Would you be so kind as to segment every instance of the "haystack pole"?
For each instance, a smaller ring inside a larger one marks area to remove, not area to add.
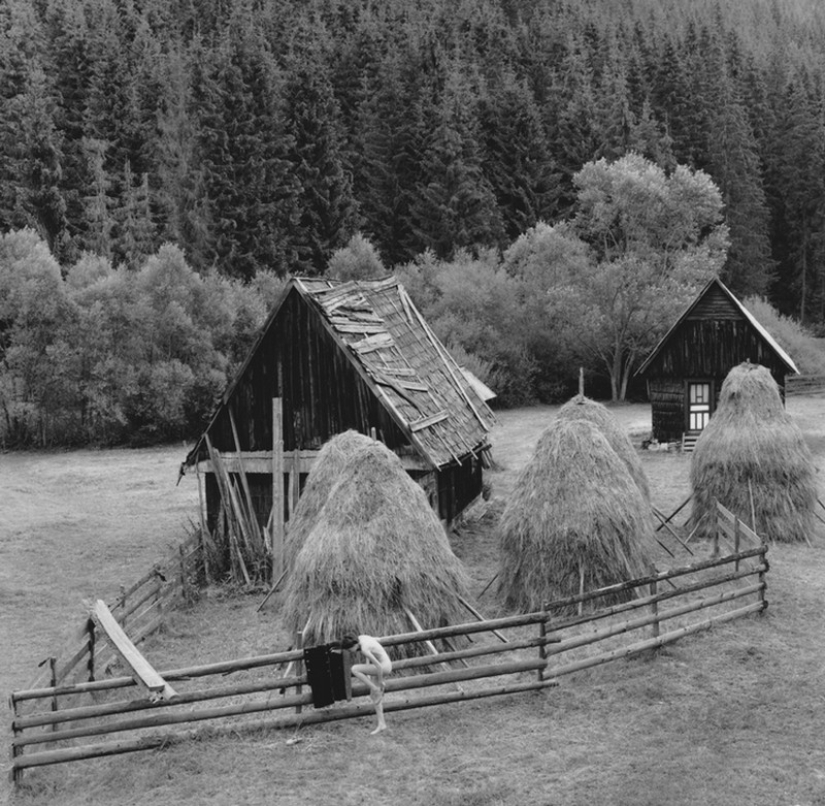
[[[722,385],[718,407],[697,441],[692,457],[690,479],[693,495],[692,523],[698,524],[697,537],[711,537],[714,530],[716,503],[720,503],[746,523],[764,540],[782,542],[802,542],[808,540],[813,531],[817,496],[816,471],[811,453],[798,426],[784,408],[778,386],[768,369],[760,365],[747,362],[732,368]]]
[[[653,540],[649,507],[626,465],[613,449],[599,427],[589,420],[560,418],[553,422],[540,437],[533,456],[520,474],[499,524],[500,551],[499,590],[508,607],[524,612],[539,610],[545,603],[641,576],[651,571],[651,562],[648,558]],[[617,599],[600,601],[602,606],[626,599],[627,593],[621,593]]]
[[[624,462],[642,494],[646,502],[650,502],[649,484],[640,459],[629,437],[613,415],[604,405],[586,397],[580,393],[562,406],[558,413],[557,418],[562,421],[577,420],[586,420],[597,426],[620,459]]]
[[[366,633],[378,636],[407,632],[411,612],[425,629],[461,622],[463,611],[462,598],[468,598],[468,578],[458,558],[453,553],[445,532],[421,487],[410,478],[397,456],[379,442],[370,442],[345,463],[295,557],[285,583],[283,614],[285,623],[295,630],[307,624],[306,644],[313,645],[340,639],[345,633]],[[421,644],[404,645],[405,652],[424,654],[428,650]]]

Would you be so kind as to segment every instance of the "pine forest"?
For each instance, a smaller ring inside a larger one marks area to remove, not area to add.
[[[689,212],[661,200],[671,218],[655,239],[645,235],[646,254],[668,255],[690,243],[692,258],[668,263],[671,281],[656,292],[682,304],[704,271],[716,270],[734,294],[766,309],[783,330],[825,336],[825,6],[815,0],[118,0],[0,0],[0,434],[0,445],[171,438],[197,430],[287,277],[297,275],[369,276],[367,264],[398,273],[443,340],[496,389],[503,405],[563,397],[581,361],[609,380],[612,397],[623,398],[648,341],[624,342],[619,355],[585,342],[564,316],[597,294],[593,260],[639,269],[638,237],[621,210],[605,225],[600,189],[623,180],[607,173],[615,166],[658,187],[693,194]],[[547,276],[553,254],[564,254],[564,290]],[[539,317],[554,319],[556,330],[523,327]],[[646,322],[636,326],[649,335],[665,324]],[[638,298],[646,274],[639,273],[632,291]],[[550,262],[536,268],[540,251]]]

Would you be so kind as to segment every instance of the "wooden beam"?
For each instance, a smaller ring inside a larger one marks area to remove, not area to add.
[[[285,570],[284,544],[284,490],[283,486],[284,468],[282,419],[282,398],[272,398],[272,431],[273,447],[269,471],[272,475],[272,578],[277,579]]]
[[[136,683],[146,690],[152,700],[167,700],[176,696],[176,692],[155,670],[137,649],[118,623],[103,600],[97,599],[92,614],[96,624],[105,632],[118,654],[132,671],[132,676]]]
[[[223,465],[228,473],[239,473],[241,461],[247,475],[254,474],[271,475],[273,466],[273,453],[268,450],[258,452],[242,452],[239,457],[237,453],[221,453],[220,457]],[[403,467],[408,471],[424,472],[433,470],[432,464],[417,454],[398,454]],[[319,451],[300,450],[298,457],[299,472],[306,475],[312,471]],[[293,469],[294,456],[293,452],[289,452],[283,459],[283,472],[289,472]],[[197,465],[202,472],[211,473],[215,472],[212,461],[204,460]]]

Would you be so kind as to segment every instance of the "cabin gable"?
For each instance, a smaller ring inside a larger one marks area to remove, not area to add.
[[[662,339],[637,372],[645,378],[652,409],[652,430],[654,439],[664,442],[678,441],[687,433],[697,433],[716,409],[723,381],[733,367],[747,361],[769,368],[784,398],[785,375],[797,371],[791,359],[766,331],[718,279],[713,279],[703,290]]]

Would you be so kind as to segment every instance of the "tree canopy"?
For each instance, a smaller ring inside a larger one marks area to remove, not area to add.
[[[390,267],[408,262],[428,249],[447,261],[461,250],[504,249],[540,221],[555,223],[568,217],[578,201],[574,176],[589,162],[637,153],[669,172],[679,165],[706,173],[721,191],[731,246],[721,275],[735,293],[766,295],[785,312],[816,325],[825,322],[825,209],[822,190],[825,6],[804,0],[721,3],[716,0],[630,0],[620,3],[478,0],[455,2],[278,2],[123,3],[118,0],[6,0],[0,14],[0,233],[27,227],[39,233],[62,266],[90,251],[133,268],[167,241],[177,244],[195,270],[250,280],[261,269],[280,275],[324,272],[331,255],[361,231]]]

